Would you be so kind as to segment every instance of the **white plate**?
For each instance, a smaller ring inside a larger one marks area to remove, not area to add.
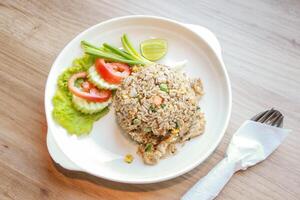
[[[174,21],[163,18],[147,16],[129,16],[110,20],[96,25],[88,29],[80,34],[75,38],[64,48],[55,61],[48,76],[45,95],[45,105],[48,127],[53,134],[53,139],[62,153],[80,170],[103,178],[115,181],[127,183],[150,183],[162,181],[176,177],[190,170],[198,165],[206,159],[218,145],[223,136],[228,123],[231,111],[231,94],[230,85],[226,70],[219,54],[210,47],[209,42],[213,42],[206,39],[182,24]],[[94,124],[94,127],[89,136],[83,137],[70,136],[64,129],[54,122],[51,115],[53,108],[51,101],[56,89],[56,84],[57,78],[62,71],[71,64],[73,59],[82,55],[82,51],[80,45],[80,40],[87,40],[93,43],[99,44],[106,42],[121,46],[120,41],[120,37],[123,33],[127,33],[136,46],[144,39],[151,37],[159,37],[167,39],[169,44],[169,48],[167,56],[159,62],[166,64],[170,64],[187,58],[188,64],[185,70],[190,77],[200,77],[204,83],[205,95],[201,101],[200,105],[205,114],[207,122],[205,133],[201,136],[186,143],[175,156],[172,156],[160,161],[157,165],[153,166],[144,165],[142,161],[136,153],[137,146],[131,141],[123,135],[116,123],[113,110],[103,118]],[[124,163],[123,158],[126,153],[134,154],[135,161],[131,164]]]

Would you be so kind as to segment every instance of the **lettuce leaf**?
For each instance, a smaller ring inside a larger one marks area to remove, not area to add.
[[[68,89],[67,82],[71,75],[78,72],[86,71],[94,63],[95,59],[93,56],[86,55],[81,58],[75,59],[72,64],[72,66],[68,68],[59,76],[57,84],[58,88],[52,100],[53,105],[54,107],[52,115],[55,121],[67,130],[69,134],[74,134],[79,136],[84,134],[88,134],[91,130],[94,122],[98,120],[106,114],[108,113],[109,109],[108,107],[102,110],[101,112],[93,114],[84,114],[76,110],[73,106],[72,99],[72,95]]]

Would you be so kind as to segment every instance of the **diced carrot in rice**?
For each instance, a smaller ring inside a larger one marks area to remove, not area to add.
[[[158,105],[162,104],[163,100],[164,99],[159,96],[154,96],[153,99],[153,103],[158,106]]]

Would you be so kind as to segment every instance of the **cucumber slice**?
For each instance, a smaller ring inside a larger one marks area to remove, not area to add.
[[[91,82],[99,88],[102,89],[106,89],[113,90],[117,89],[119,85],[107,83],[100,75],[96,70],[94,66],[91,66],[88,71],[88,78],[90,82]]]
[[[91,114],[96,113],[101,111],[105,108],[111,104],[111,98],[105,102],[90,102],[84,99],[74,95],[72,97],[72,101],[75,108],[83,113],[87,114]]]

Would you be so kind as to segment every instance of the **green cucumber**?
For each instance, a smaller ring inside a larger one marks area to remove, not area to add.
[[[117,89],[119,85],[107,83],[100,75],[96,70],[94,66],[91,66],[88,70],[88,77],[89,81],[93,83],[95,85],[100,89],[106,89],[113,90]]]
[[[91,114],[96,113],[101,111],[105,108],[111,104],[111,98],[108,100],[104,102],[90,102],[84,99],[74,95],[72,97],[72,101],[75,108],[79,111],[86,114]]]

